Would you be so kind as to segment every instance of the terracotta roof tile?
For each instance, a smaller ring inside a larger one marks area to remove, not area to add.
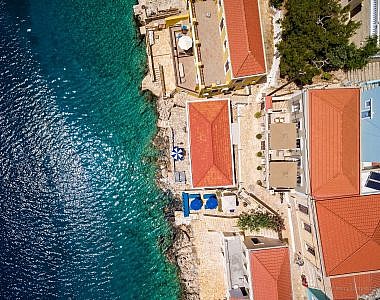
[[[370,274],[365,274],[349,276],[345,277],[333,278],[331,280],[331,284],[334,300],[356,300],[360,296],[366,295],[370,293],[375,289],[380,287],[380,273],[368,273]]]
[[[252,279],[254,298],[256,300],[265,300],[269,299],[274,300],[281,300],[292,299],[291,283],[290,278],[290,268],[288,248],[283,247],[281,248],[275,248],[256,250],[250,252],[250,258]]]
[[[266,69],[260,20],[259,5],[257,0],[224,0],[224,9],[226,21],[226,25],[232,70],[234,78],[266,73]]]
[[[329,276],[369,271],[380,270],[380,195],[358,196],[322,200],[316,202],[316,207],[322,250],[326,272]]]
[[[359,89],[338,88],[340,89],[309,90],[309,112],[310,132],[309,136],[310,146],[310,172],[311,194],[316,199],[339,197],[359,194],[359,163],[360,159],[359,154],[360,119],[359,102]]]
[[[219,100],[216,101],[188,102],[190,136],[190,151],[191,159],[192,181],[193,187],[205,187],[228,186],[233,185],[232,162],[230,130],[229,100]]]

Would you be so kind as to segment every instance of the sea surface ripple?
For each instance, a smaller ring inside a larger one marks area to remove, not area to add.
[[[170,229],[164,218],[163,209],[168,200],[155,185],[155,168],[148,161],[157,154],[149,145],[155,130],[156,119],[153,104],[146,101],[139,90],[145,67],[144,47],[137,35],[132,14],[133,0],[0,0],[0,299],[177,299],[179,288],[175,268],[167,262],[161,250],[169,243]]]

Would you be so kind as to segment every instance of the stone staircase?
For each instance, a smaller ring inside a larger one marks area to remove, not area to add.
[[[346,79],[350,82],[354,84],[375,80],[380,80],[380,59],[376,59],[368,63],[363,69],[359,70],[353,70],[346,73]]]

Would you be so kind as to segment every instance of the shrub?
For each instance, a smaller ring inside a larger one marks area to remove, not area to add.
[[[264,154],[260,151],[256,153],[257,158],[258,157],[262,157],[263,155]]]
[[[259,171],[262,170],[262,166],[257,166],[257,170]]]
[[[238,225],[241,230],[245,230],[256,231],[262,228],[266,228],[274,230],[277,232],[281,232],[285,228],[284,224],[284,220],[278,215],[267,212],[255,211],[253,210],[249,213],[242,213],[239,217],[238,221]]]
[[[260,134],[256,134],[256,138],[260,140],[261,138],[262,140],[262,134],[258,133]]]
[[[331,79],[332,77],[332,75],[330,73],[326,72],[324,72],[321,77],[322,79],[327,81]]]
[[[262,116],[261,112],[256,112],[254,115],[254,117],[258,119],[259,118]]]
[[[285,3],[285,9],[286,13],[281,23],[282,29],[282,38],[278,45],[278,49],[281,56],[280,71],[282,77],[287,77],[288,81],[293,80],[300,85],[311,84],[314,76],[339,69],[345,70],[360,69],[366,65],[370,57],[374,55],[380,50],[377,44],[377,37],[372,37],[368,38],[362,47],[355,46],[350,40],[360,26],[360,22],[355,21],[349,18],[349,7],[342,7],[340,1],[334,0],[313,1],[309,0],[287,0]]]
[[[270,6],[271,6],[277,9],[281,8],[282,4],[283,4],[283,0],[270,0]]]
[[[262,181],[260,180],[258,180],[256,181],[257,185],[262,186]]]

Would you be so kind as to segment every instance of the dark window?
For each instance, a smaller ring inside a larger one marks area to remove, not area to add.
[[[362,4],[361,3],[359,4],[351,10],[350,15],[351,19],[353,17],[360,12],[362,8]]]
[[[310,233],[311,233],[312,229],[310,225],[311,224],[304,223],[304,230],[305,230]]]
[[[222,18],[220,22],[220,30],[222,31],[224,27],[224,19]]]
[[[302,178],[299,174],[297,177],[297,184],[300,185],[302,184]]]
[[[298,204],[298,207],[301,212],[307,215],[309,214],[308,207],[305,206],[301,204]]]
[[[371,111],[369,110],[364,110],[366,111],[362,111],[361,114],[361,118],[363,119],[367,118],[371,118]]]
[[[301,129],[301,121],[299,120],[297,120],[296,127],[297,129]]]
[[[307,244],[306,243],[306,248],[308,252],[314,256],[315,256],[315,249],[309,245]]]
[[[296,140],[296,148],[299,148],[300,150],[301,146],[301,140],[302,139],[298,138]]]
[[[302,167],[302,163],[301,158],[297,160],[297,165],[300,169]]]
[[[225,71],[227,72],[229,69],[229,62],[228,60],[225,64]]]
[[[255,244],[260,244],[261,242],[258,238],[254,237],[253,239],[252,237],[252,242]]]

